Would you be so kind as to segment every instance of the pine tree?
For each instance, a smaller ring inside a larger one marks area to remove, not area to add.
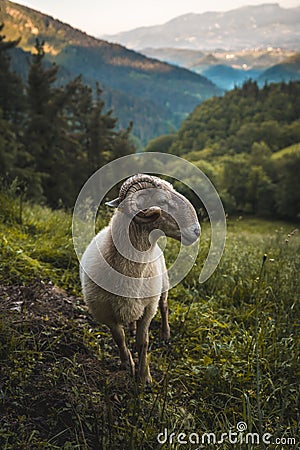
[[[56,187],[59,183],[56,177],[56,172],[62,153],[61,143],[62,127],[62,121],[59,115],[61,109],[61,105],[64,94],[64,90],[53,87],[57,75],[58,67],[55,63],[49,67],[44,67],[44,43],[36,39],[36,53],[32,55],[32,62],[29,70],[28,79],[27,95],[28,109],[28,117],[24,139],[24,143],[27,151],[31,156],[30,164],[26,168],[30,171],[34,172],[39,183],[42,183],[39,190],[35,184],[33,186],[29,185],[30,196],[36,197],[36,193],[41,191],[51,205],[55,206],[58,200]]]
[[[92,104],[91,111],[90,111],[88,128],[87,132],[88,140],[88,145],[87,150],[89,170],[90,174],[98,168],[102,166],[107,162],[112,159],[114,148],[114,140],[116,135],[115,128],[118,120],[112,116],[112,110],[105,112],[104,110],[105,104],[101,97],[102,91],[98,83],[96,84],[96,97]]]
[[[20,123],[20,118],[24,109],[24,102],[23,87],[21,79],[17,74],[11,71],[10,65],[11,59],[10,61],[9,51],[17,47],[20,39],[12,41],[5,41],[5,35],[0,34],[0,106],[4,119],[16,123]],[[0,24],[0,33],[2,33],[5,24]]]
[[[12,41],[5,41],[5,36],[1,34],[0,35],[0,176],[11,182],[19,173],[15,170],[17,155],[22,153],[22,147],[19,141],[18,136],[24,116],[24,100],[22,80],[19,76],[11,71],[9,51],[14,49],[18,44],[20,39]],[[0,34],[4,29],[4,24],[0,24]]]

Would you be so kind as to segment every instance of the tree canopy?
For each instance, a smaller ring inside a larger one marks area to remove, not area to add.
[[[17,46],[19,41],[5,41],[5,37],[0,35],[0,175],[3,181],[9,182],[15,180],[30,199],[47,202],[52,207],[63,205],[68,207],[72,206],[81,187],[85,181],[94,171],[115,158],[134,152],[134,148],[130,138],[132,123],[128,124],[128,128],[120,131],[116,129],[117,121],[112,110],[107,110],[102,97],[102,90],[98,84],[93,89],[83,83],[81,77],[77,77],[64,86],[57,86],[58,65],[44,62],[44,43],[37,39],[28,74],[28,78],[25,84],[10,68],[9,50]],[[0,34],[4,26],[0,25]]]
[[[223,97],[212,98],[198,106],[182,124],[177,134],[162,137],[151,141],[145,150],[150,152],[154,149],[184,157],[200,167],[216,186],[224,202],[227,212],[256,214],[264,216],[277,216],[293,219],[300,218],[299,176],[300,168],[300,82],[295,82],[266,85],[260,90],[254,81],[248,81],[241,87],[229,92]]]

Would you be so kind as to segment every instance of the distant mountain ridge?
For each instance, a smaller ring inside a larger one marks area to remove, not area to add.
[[[155,58],[189,69],[205,76],[221,88],[225,90],[230,90],[237,86],[241,86],[245,81],[250,79],[255,80],[262,86],[266,82],[279,82],[283,81],[288,82],[294,80],[300,80],[299,59],[300,54],[292,50],[287,50],[279,48],[255,49],[247,49],[240,51],[228,51],[220,50],[206,53],[202,51],[183,49],[164,48],[158,49],[148,48],[141,51],[147,56]]]
[[[166,47],[205,50],[225,49],[238,50],[245,48],[266,47],[270,46],[296,49],[300,50],[300,7],[284,9],[275,3],[243,7],[226,12],[208,12],[201,14],[192,13],[177,17],[162,25],[143,27],[113,35],[106,35],[104,39],[122,44],[129,48],[140,50],[147,47],[162,48]]]
[[[275,65],[263,72],[258,79],[259,83],[266,82],[279,82],[284,81],[286,82],[294,80],[300,80],[300,53],[297,54],[287,59],[283,62]]]
[[[85,33],[42,13],[6,0],[1,0],[0,19],[5,25],[4,31],[7,39],[15,39],[22,36],[20,47],[25,51],[33,51],[36,37],[45,42],[46,57],[48,61],[55,62],[61,66],[60,82],[66,82],[82,73],[85,82],[94,86],[98,81],[104,91],[104,98],[108,108],[113,108],[121,126],[126,128],[131,119],[134,123],[134,133],[142,142],[178,127],[182,120],[200,102],[212,96],[221,94],[221,90],[204,77],[195,73],[152,59],[116,44],[112,44],[89,36]],[[27,60],[19,53],[17,58]]]

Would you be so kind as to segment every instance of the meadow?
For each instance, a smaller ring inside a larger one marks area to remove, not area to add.
[[[193,449],[207,448],[220,449],[273,449],[296,448],[299,443],[299,261],[300,239],[296,224],[245,217],[228,217],[226,248],[220,264],[206,284],[199,284],[198,277],[209,247],[209,223],[202,223],[201,249],[196,264],[186,278],[169,292],[171,339],[169,344],[161,344],[159,335],[160,319],[158,314],[152,324],[150,332],[150,362],[154,382],[150,390],[139,385],[120,369],[117,349],[105,327],[97,325],[88,313],[81,297],[78,273],[78,262],[74,253],[71,232],[71,214],[24,202],[11,191],[0,194],[0,449],[15,449]],[[174,257],[177,247],[171,241],[166,248],[167,259]],[[99,227],[107,222],[110,213],[105,209],[100,212]]]

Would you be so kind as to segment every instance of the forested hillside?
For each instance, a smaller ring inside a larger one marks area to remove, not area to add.
[[[147,57],[116,44],[112,44],[90,36],[85,33],[42,13],[6,0],[1,0],[0,22],[5,23],[5,33],[8,39],[14,40],[21,37],[20,47],[24,51],[29,52],[33,50],[36,38],[45,42],[45,59],[56,63],[60,66],[60,70],[57,74],[57,84],[61,85],[71,81],[74,77],[82,75],[84,83],[94,88],[96,83],[100,83],[103,90],[103,96],[107,109],[113,108],[118,119],[121,127],[126,128],[131,120],[134,124],[133,133],[144,143],[149,139],[179,127],[182,120],[200,102],[214,95],[220,94],[221,90],[203,76],[191,72]],[[20,56],[25,64],[15,66],[18,71],[27,77],[26,53]]]
[[[129,138],[131,126],[124,130],[116,130],[117,120],[110,111],[106,112],[101,89],[97,86],[96,99],[93,95],[92,89],[83,83],[79,76],[62,87],[55,87],[58,69],[56,64],[44,66],[44,46],[37,40],[35,53],[32,55],[27,82],[23,83],[21,77],[11,71],[9,51],[17,45],[19,41],[5,41],[3,34],[0,38],[0,174],[3,183],[14,183],[21,194],[38,202],[45,201],[54,208],[60,205],[72,206],[84,181],[98,168],[112,159],[134,152],[134,148]],[[0,34],[4,31],[1,25]]]
[[[288,58],[284,61],[271,67],[261,74],[261,75],[258,79],[258,83],[269,82],[278,82],[285,81],[300,80],[300,53],[298,53]]]
[[[164,136],[150,142],[146,149],[148,151],[163,151],[183,156],[198,165],[215,183],[229,212],[245,212],[271,216],[275,215],[292,218],[300,217],[300,187],[299,183],[300,159],[300,82],[295,82],[266,85],[260,90],[256,82],[248,81],[241,88],[237,88],[222,97],[208,100],[197,107],[183,123],[177,134]]]

